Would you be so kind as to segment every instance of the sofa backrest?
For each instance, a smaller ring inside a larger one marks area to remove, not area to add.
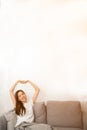
[[[34,105],[33,110],[34,108],[35,122],[38,123],[46,123],[53,126],[62,127],[67,127],[78,128],[82,128],[83,125],[81,108],[80,103],[79,101],[48,101],[46,106],[44,102],[36,102]],[[16,115],[14,111],[15,110],[12,110],[10,111],[6,113],[5,112],[5,117],[7,121],[8,125],[8,128],[13,126],[13,128],[16,121]]]
[[[48,101],[47,104],[47,123],[53,126],[68,127],[78,128],[82,128],[83,123],[82,119],[82,115],[80,103],[79,101]]]

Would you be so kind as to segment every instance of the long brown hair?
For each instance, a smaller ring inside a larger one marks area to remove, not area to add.
[[[15,96],[16,102],[16,106],[15,111],[17,115],[22,115],[26,113],[26,110],[22,102],[20,101],[19,101],[18,97],[18,93],[21,92],[26,93],[22,90],[18,90],[17,92],[16,90]]]

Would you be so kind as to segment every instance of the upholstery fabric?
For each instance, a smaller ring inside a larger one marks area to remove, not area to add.
[[[15,127],[17,117],[16,116],[14,109],[11,110],[4,114],[5,117],[7,121],[7,130],[14,130],[14,125]]]
[[[47,104],[47,123],[51,125],[56,126],[69,127],[82,128],[82,115],[80,103],[79,101],[48,101]]]
[[[3,114],[1,117],[0,115],[0,130],[7,130],[7,122],[5,117],[4,116]]]
[[[53,127],[53,130],[83,130],[79,128],[74,128],[64,127]]]
[[[34,105],[34,110],[35,122],[38,123],[44,123],[45,125],[46,121],[46,117],[47,119],[46,114],[46,107],[44,102],[36,102]]]

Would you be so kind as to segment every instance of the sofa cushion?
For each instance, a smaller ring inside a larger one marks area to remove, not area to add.
[[[65,127],[53,127],[53,130],[83,130],[79,128],[71,128],[67,127],[69,128]]]
[[[29,126],[29,130],[52,130],[52,127],[50,125],[46,124],[41,124],[37,123],[33,125],[31,125]],[[27,128],[26,130],[28,130]]]
[[[78,101],[48,101],[47,104],[47,123],[53,126],[67,127],[78,128],[82,128],[82,116],[80,102]]]
[[[46,119],[46,107],[44,102],[36,102],[34,105],[34,109],[33,107],[34,111],[35,121],[37,123],[46,123],[47,122]]]
[[[9,111],[4,114],[5,117],[7,122],[7,130],[14,130],[14,127],[16,123],[17,118],[15,112],[15,110],[13,109]]]

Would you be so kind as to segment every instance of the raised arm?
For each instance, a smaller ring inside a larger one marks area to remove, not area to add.
[[[14,106],[16,106],[16,102],[14,92],[15,87],[16,89],[16,85],[21,81],[19,80],[17,81],[16,81],[14,85],[10,88],[10,95],[13,102]]]
[[[36,100],[40,91],[39,87],[35,84],[29,80],[25,81],[28,82],[29,82],[34,89],[35,91],[33,97],[32,98],[34,104]]]

